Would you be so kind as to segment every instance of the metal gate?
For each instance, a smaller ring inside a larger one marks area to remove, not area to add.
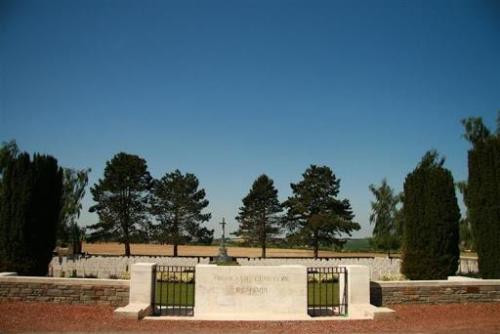
[[[307,267],[307,311],[309,315],[313,317],[318,316],[347,316],[347,271],[345,267]]]
[[[157,265],[154,272],[155,282],[153,304],[153,314],[159,316],[193,316],[194,311],[195,293],[195,266],[167,266]]]

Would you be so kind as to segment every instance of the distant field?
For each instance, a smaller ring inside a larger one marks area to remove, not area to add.
[[[124,248],[123,244],[115,243],[83,243],[83,251],[89,254],[112,255],[124,255]],[[145,244],[131,244],[131,251],[132,255],[152,255],[173,256],[173,245]],[[218,253],[218,246],[201,246],[187,245],[178,247],[178,256],[216,256]],[[313,251],[304,249],[295,249],[267,248],[267,257],[313,257]],[[262,254],[260,248],[244,247],[231,247],[228,248],[228,255],[236,257],[258,257]],[[347,257],[386,256],[385,254],[379,253],[357,252],[345,252],[319,251],[319,257]]]

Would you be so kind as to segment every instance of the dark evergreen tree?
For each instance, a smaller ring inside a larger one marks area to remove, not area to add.
[[[2,190],[0,196],[0,271],[15,271],[22,275],[46,275],[56,242],[56,233],[61,208],[62,188],[62,171],[53,157],[35,154],[31,160],[29,154],[23,153],[11,159],[5,164],[2,177]]]
[[[465,138],[471,142],[472,146],[468,153],[468,181],[465,193],[465,201],[468,208],[469,216],[478,256],[479,270],[483,278],[500,278],[500,161],[500,111],[497,120],[498,129],[494,135],[483,125],[481,118],[470,118],[463,121],[465,128]]]
[[[260,175],[254,182],[249,192],[242,201],[243,205],[239,210],[239,215],[235,218],[239,223],[239,229],[234,234],[244,239],[245,242],[251,245],[257,245],[261,247],[261,257],[266,258],[266,246],[270,238],[280,233],[280,221],[279,213],[283,211],[277,196],[278,192],[275,188],[272,180],[266,175]]]
[[[148,219],[149,202],[152,179],[147,169],[146,161],[140,157],[122,152],[115,155],[112,160],[107,162],[104,172],[104,178],[100,180],[90,189],[96,204],[89,209],[90,212],[97,212],[99,219],[98,223],[87,228],[94,231],[89,234],[89,240],[117,240],[125,245],[125,256],[130,256],[130,244],[132,240],[140,239],[147,229],[150,223]]]
[[[401,236],[399,235],[400,228],[398,228],[399,206],[401,196],[394,194],[394,190],[389,186],[386,179],[382,179],[382,184],[378,187],[374,185],[370,185],[369,188],[376,200],[371,202],[372,212],[369,219],[371,223],[375,225],[373,231],[372,244],[378,249],[384,250],[389,252],[399,248]]]
[[[303,175],[303,180],[296,184],[291,184],[293,195],[284,202],[284,206],[288,209],[285,224],[289,232],[289,238],[312,246],[314,250],[314,257],[317,258],[320,246],[342,246],[346,241],[340,238],[344,234],[350,236],[352,231],[360,229],[360,225],[352,220],[354,217],[349,201],[346,199],[341,200],[337,198],[340,186],[340,182],[329,167],[311,165]]]
[[[201,228],[201,224],[207,221],[211,218],[211,213],[201,213],[208,206],[209,201],[205,199],[205,189],[199,189],[199,182],[196,176],[190,173],[182,174],[178,169],[173,172],[168,173],[158,181],[154,181],[152,213],[156,216],[160,223],[158,227],[158,240],[163,243],[168,243],[173,245],[173,256],[178,256],[178,245],[184,243],[191,241],[198,242],[207,242],[207,239],[213,239],[213,231]]]
[[[438,160],[438,154],[434,150],[426,153],[415,170],[406,177],[404,185],[404,225],[402,273],[411,279],[444,279],[456,273],[460,254],[458,245],[459,241],[459,226],[460,212],[458,207],[453,178],[451,172],[443,167],[444,159]]]

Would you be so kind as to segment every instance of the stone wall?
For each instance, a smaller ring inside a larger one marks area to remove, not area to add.
[[[380,281],[372,282],[370,287],[371,303],[377,306],[383,305],[400,304],[434,304],[457,303],[490,302],[500,302],[500,280],[474,280],[473,279],[460,281],[439,280],[433,281],[402,281],[382,282]]]
[[[55,278],[41,277],[6,276],[0,278],[0,301],[49,302],[71,304],[95,304],[117,306],[123,306],[128,303],[129,295],[129,281],[125,280],[89,279]]]

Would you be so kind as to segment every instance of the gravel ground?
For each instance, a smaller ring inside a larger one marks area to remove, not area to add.
[[[438,305],[402,305],[392,307],[397,311],[397,315],[391,319],[371,321],[332,321],[298,322],[233,322],[199,321],[119,320],[113,318],[113,308],[106,306],[72,305],[37,303],[8,302],[0,304],[0,333],[38,332],[71,332],[75,333],[90,332],[125,333],[142,332],[187,333],[226,333],[230,334],[253,333],[395,333],[500,333],[500,303],[492,304],[460,304]]]

